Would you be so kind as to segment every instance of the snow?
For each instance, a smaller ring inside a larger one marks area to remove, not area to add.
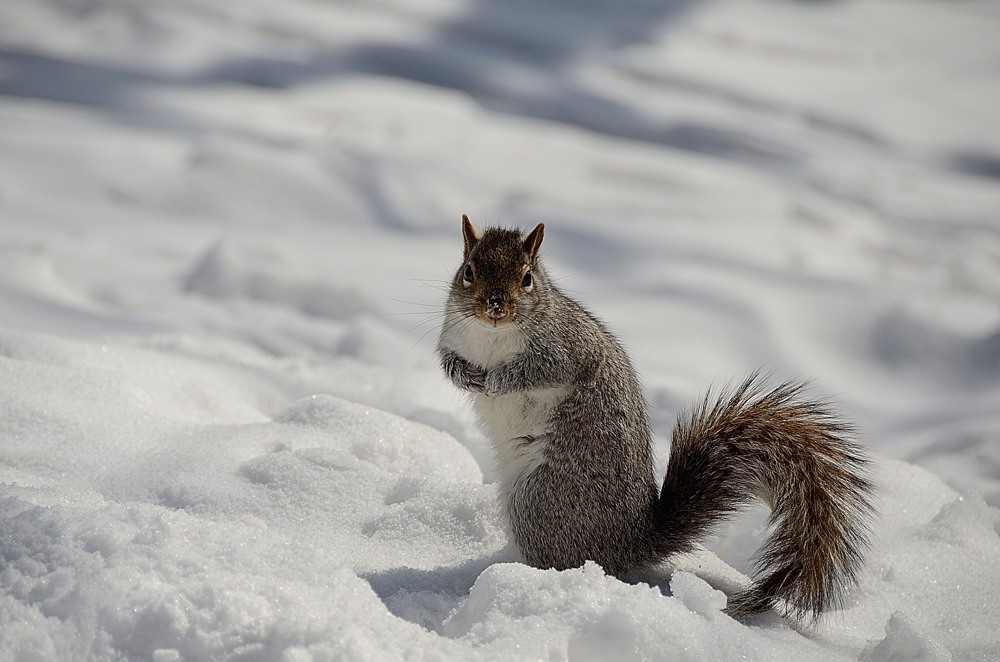
[[[1000,129],[1000,10],[991,1],[878,0],[813,3],[782,0],[474,2],[470,0],[143,2],[130,0],[8,0],[0,5],[0,660],[47,660],[617,659],[1000,660]],[[638,365],[651,407],[662,471],[673,419],[708,388],[762,367],[780,378],[808,378],[858,424],[876,459],[881,511],[869,565],[842,609],[801,627],[772,616],[742,625],[721,612],[761,538],[766,512],[756,508],[644,583],[623,584],[592,564],[560,573],[520,565],[501,524],[491,453],[462,396],[440,376],[433,352],[448,281],[460,258],[462,212],[478,224],[547,225],[542,250],[552,276],[617,331]]]

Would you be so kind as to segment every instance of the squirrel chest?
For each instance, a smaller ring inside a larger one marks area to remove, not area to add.
[[[558,405],[571,391],[566,385],[517,391],[503,395],[488,396],[482,393],[471,393],[474,412],[495,448],[502,485],[508,489],[546,460],[544,453],[553,421],[552,415]],[[494,369],[525,350],[524,335],[514,328],[492,329],[476,324],[463,326],[457,325],[446,335],[448,345],[465,359],[488,370]]]
[[[474,410],[495,449],[503,483],[507,485],[527,476],[532,470],[545,461],[544,453],[552,423],[552,414],[558,404],[565,398],[569,391],[568,387],[552,387],[493,397],[477,394],[472,397]]]

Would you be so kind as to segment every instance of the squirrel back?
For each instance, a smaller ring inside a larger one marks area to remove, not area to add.
[[[655,481],[652,440],[642,389],[627,353],[612,333],[577,302],[563,294],[550,280],[537,254],[545,231],[541,223],[529,234],[489,227],[481,235],[463,215],[464,259],[450,287],[438,351],[445,374],[460,388],[470,393],[474,409],[494,449],[500,476],[501,503],[511,535],[527,564],[565,570],[593,559],[612,575],[624,576],[654,565],[674,554],[691,550],[719,521],[733,515],[756,496],[771,505],[774,530],[755,558],[759,579],[729,600],[728,613],[741,618],[781,605],[792,617],[815,616],[837,603],[855,581],[867,547],[867,523],[873,511],[865,452],[850,439],[850,427],[837,419],[824,404],[802,398],[802,385],[785,384],[769,390],[756,374],[731,391],[707,398],[691,415],[679,418],[673,437],[666,476],[660,488]]]

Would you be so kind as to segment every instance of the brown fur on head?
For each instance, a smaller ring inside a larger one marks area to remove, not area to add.
[[[538,253],[544,234],[544,224],[540,223],[526,236],[517,231],[498,228],[488,228],[480,236],[466,214],[462,216],[462,230],[464,241],[464,263],[456,276],[456,283],[475,299],[475,315],[485,323],[494,327],[500,327],[513,320],[518,315],[518,305],[534,293],[540,269]]]

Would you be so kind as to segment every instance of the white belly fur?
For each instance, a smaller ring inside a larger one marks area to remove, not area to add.
[[[517,392],[506,395],[490,397],[475,393],[472,398],[474,409],[494,449],[500,480],[502,503],[507,504],[507,497],[516,486],[546,460],[545,454],[553,409],[570,392],[566,386]],[[494,369],[525,350],[524,336],[519,330],[509,325],[495,329],[475,320],[447,323],[442,343],[466,359],[488,370]]]
[[[568,387],[557,387],[509,394],[504,396],[488,397],[478,394],[473,397],[474,408],[493,447],[497,461],[501,490],[504,503],[511,492],[538,467],[546,462],[545,452],[548,442],[553,408],[568,394]]]

